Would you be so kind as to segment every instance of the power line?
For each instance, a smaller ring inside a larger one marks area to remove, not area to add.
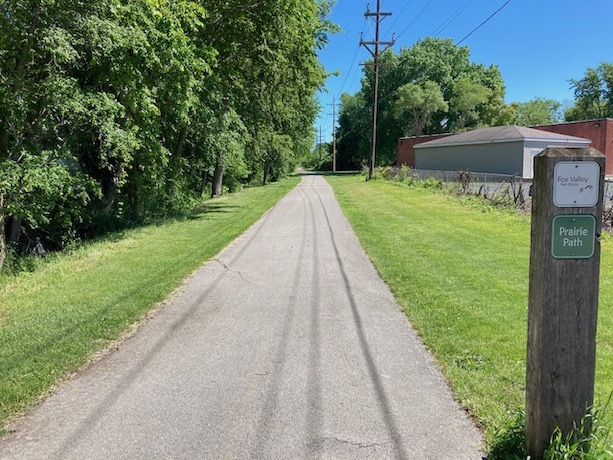
[[[350,76],[356,61],[360,48],[360,44],[358,44],[348,71],[341,87],[337,94],[339,98]],[[362,28],[361,33],[363,32],[364,28],[369,19],[365,18]]]
[[[332,117],[332,132],[333,144],[332,148],[333,172],[336,172],[337,155],[336,148],[337,148],[336,141],[336,108],[338,104],[334,95],[333,97],[333,101],[331,105],[333,110]]]
[[[355,53],[348,71],[343,82],[343,83],[338,91],[338,95],[340,96],[347,83],[347,82],[352,71],[359,52],[359,46],[358,46]]]
[[[466,0],[464,4],[459,7],[454,13],[435,30],[430,35],[435,36],[441,32],[463,12],[474,0]]]
[[[460,45],[462,42],[468,38],[476,31],[491,19],[505,7],[509,4],[511,0],[507,0],[502,6],[493,13],[484,21],[475,28],[467,35],[458,42],[457,41],[456,46]]]
[[[413,0],[407,0],[388,29],[383,35],[383,39],[384,38],[389,34],[393,27],[401,16],[404,11],[411,2]]]
[[[397,39],[398,39],[422,16],[427,8],[432,2],[434,0],[429,0],[422,8],[409,24],[397,35]]]

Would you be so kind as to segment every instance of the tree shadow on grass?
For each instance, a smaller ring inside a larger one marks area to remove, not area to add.
[[[360,175],[362,171],[339,171],[335,172],[329,171],[310,171],[302,170],[297,173],[297,175],[302,176],[309,176],[313,175],[322,176],[347,176]]]
[[[207,217],[207,215],[213,214],[228,213],[232,212],[236,210],[244,208],[244,206],[233,204],[215,202],[211,203],[204,203],[196,207],[196,208],[184,217],[188,220],[199,220]]]

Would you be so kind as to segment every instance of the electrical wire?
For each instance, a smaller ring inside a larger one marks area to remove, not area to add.
[[[480,28],[490,20],[504,8],[509,4],[511,0],[507,0],[504,4],[493,13],[485,20],[475,28],[468,34],[458,42],[457,41],[456,46],[460,45],[460,44],[468,38],[476,31]]]
[[[432,2],[434,0],[428,0],[427,2],[413,19],[396,37],[396,39],[399,39],[403,34],[407,32],[410,27],[422,16],[427,8]]]
[[[365,18],[369,26],[371,36],[371,40],[375,41],[375,32],[373,30],[371,21],[368,20],[368,18]]]
[[[453,14],[436,29],[429,35],[434,36],[440,33],[458,17],[474,0],[466,0],[464,4],[459,7]]]
[[[399,13],[395,15],[395,18],[390,26],[387,30],[383,35],[383,39],[388,36],[393,27],[396,23],[412,0],[407,0],[404,5],[401,9]]]
[[[349,67],[349,69],[342,84],[340,89],[338,90],[337,97],[340,98],[340,96],[347,83],[356,62],[356,61],[360,48],[361,45],[358,43],[351,63]],[[364,28],[369,19],[365,18],[364,22],[361,29],[362,33],[364,30]]]

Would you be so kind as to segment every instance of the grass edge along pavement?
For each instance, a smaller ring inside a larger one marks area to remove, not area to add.
[[[525,403],[525,373],[530,235],[530,217],[475,204],[446,194],[408,187],[381,180],[365,181],[362,176],[326,177],[365,250],[427,347],[433,352],[459,403],[471,413],[484,428],[488,445],[492,447],[505,429],[514,425]],[[602,248],[596,379],[596,404],[604,404],[613,389],[613,239],[604,237]]]
[[[5,433],[12,417],[28,410],[58,382],[85,364],[98,352],[120,337],[175,290],[187,276],[219,252],[254,223],[301,180],[293,177],[267,186],[247,189],[239,193],[205,201],[202,210],[185,219],[170,221],[129,231],[96,243],[91,243],[46,262],[35,271],[4,279],[0,287],[0,435]]]

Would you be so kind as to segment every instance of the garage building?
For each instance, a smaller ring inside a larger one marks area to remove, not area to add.
[[[453,171],[466,170],[474,172],[479,172],[514,175],[525,178],[533,178],[533,157],[545,149],[551,147],[582,148],[589,147],[591,141],[588,139],[523,127],[517,126],[501,126],[496,127],[477,129],[448,136],[415,145],[415,168],[421,170],[436,170]]]

